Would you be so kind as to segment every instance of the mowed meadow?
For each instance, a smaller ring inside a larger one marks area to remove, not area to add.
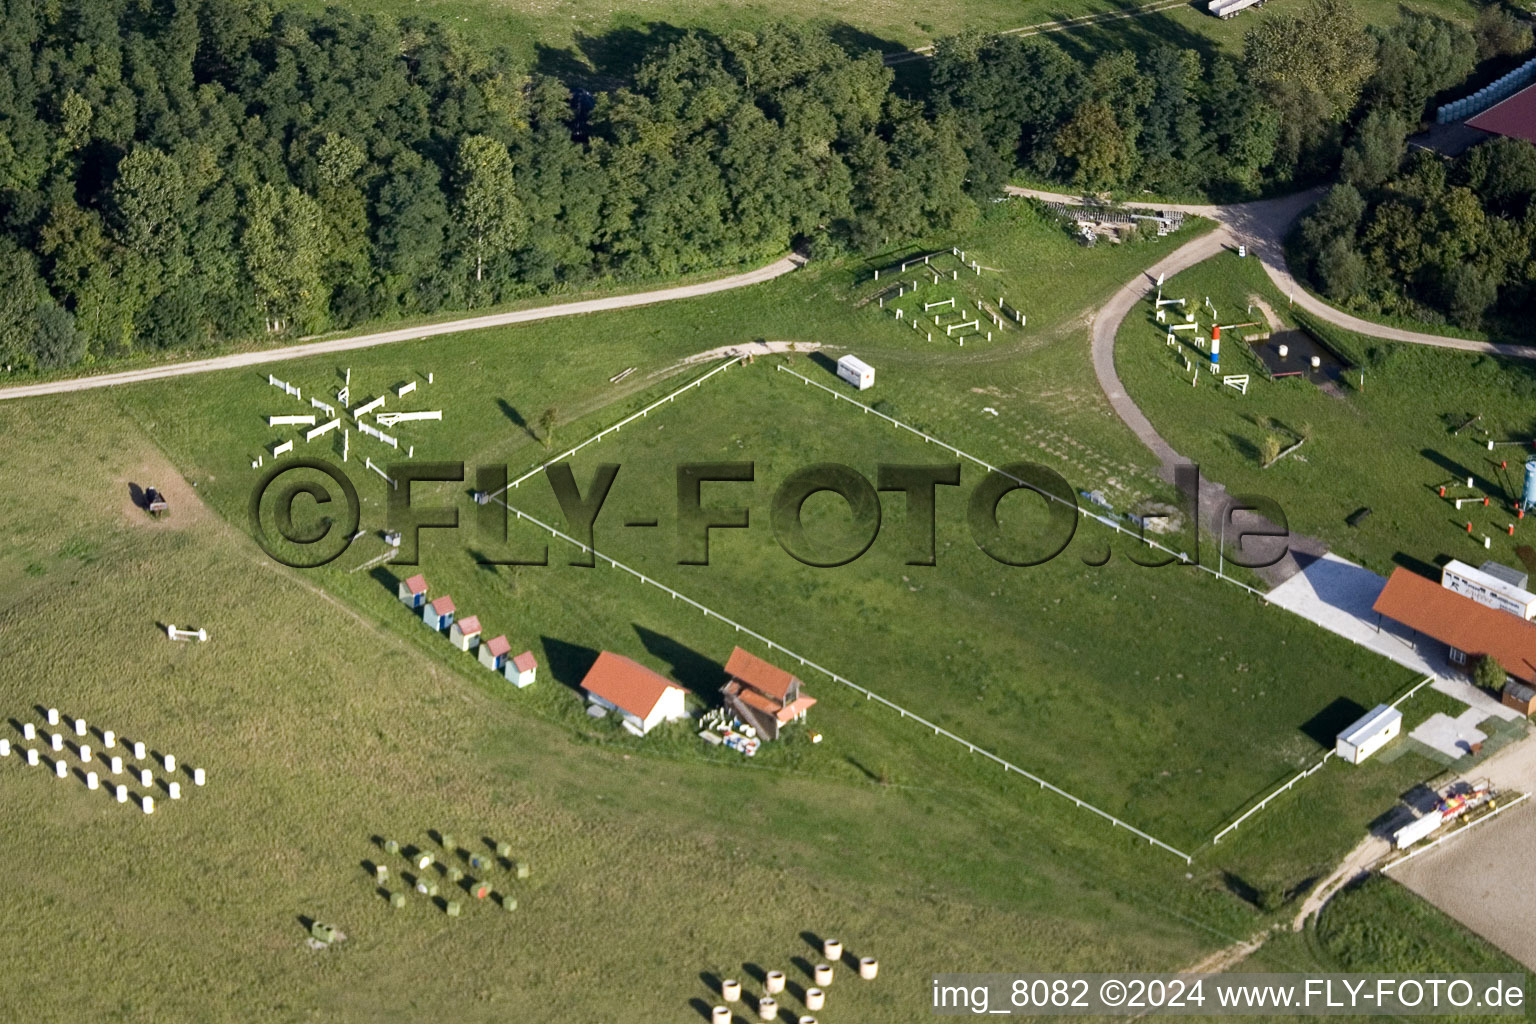
[[[782,969],[803,984],[799,963],[818,959],[803,934],[837,933],[853,952],[881,958],[879,981],[862,985],[845,969],[827,1004],[849,1019],[925,1020],[928,972],[943,967],[1177,965],[1243,925],[1241,909],[1114,834],[1081,821],[1051,822],[1051,808],[1004,779],[963,784],[909,756],[905,730],[862,740],[885,755],[904,785],[813,771],[711,765],[603,743],[530,713],[447,641],[416,642],[399,606],[359,607],[272,563],[182,481],[131,418],[97,395],[4,406],[0,420],[9,443],[0,478],[19,502],[0,562],[7,588],[0,623],[6,671],[0,690],[12,756],[0,761],[0,798],[8,810],[0,850],[12,867],[5,895],[0,1002],[38,1021],[224,1020],[235,1006],[243,1020],[362,1020],[452,1012],[457,1019],[693,1019],[712,996],[706,977],[741,976],[755,992],[751,964]],[[20,721],[42,721],[34,705],[50,706],[206,770],[208,782],[147,814],[20,759]],[[484,852],[483,839],[506,840],[532,873],[524,882],[495,867],[483,876],[520,903],[513,913],[461,894],[466,913],[455,920],[414,892],[398,911],[380,895],[370,865],[389,865],[393,892],[407,863],[380,851],[375,835],[437,852],[430,829]],[[171,516],[154,523],[130,503],[129,485],[148,481],[171,495]],[[305,919],[335,923],[349,938],[329,951],[304,947]],[[207,644],[170,643],[162,622],[206,626]],[[713,649],[730,638],[719,630],[690,642]],[[1168,887],[1181,908],[1171,915],[1157,888]],[[546,675],[533,693],[562,688]]]
[[[694,29],[720,34],[755,29],[790,17],[827,23],[840,43],[853,50],[874,49],[887,54],[931,46],[938,39],[967,31],[1004,32],[1048,30],[1054,40],[1078,55],[1126,45],[1142,50],[1163,42],[1213,52],[1241,53],[1244,32],[1286,8],[1250,9],[1237,19],[1216,19],[1198,2],[1117,2],[1113,0],[979,0],[919,9],[889,0],[866,3],[836,0],[768,5],[754,0],[668,0],[663,4],[620,1],[599,6],[574,0],[479,0],[457,4],[446,0],[345,0],[341,7],[391,18],[424,17],[437,19],[473,37],[501,45],[545,72],[600,82],[621,78],[644,47]],[[1359,7],[1371,23],[1389,22],[1405,7],[1470,24],[1477,9],[1465,0],[1423,0],[1408,5],[1384,0],[1360,0]],[[301,0],[301,5],[320,11],[326,5],[317,0]]]
[[[1519,566],[1529,555],[1531,523],[1514,516],[1536,427],[1529,408],[1536,391],[1536,365],[1529,361],[1381,342],[1323,326],[1292,312],[1256,262],[1226,253],[1167,280],[1165,294],[1211,300],[1227,323],[1264,318],[1255,298],[1281,318],[1275,328],[1310,327],[1341,352],[1351,367],[1335,389],[1324,390],[1299,377],[1266,381],[1258,360],[1235,338],[1223,353],[1223,372],[1251,376],[1247,394],[1212,385],[1208,374],[1193,388],[1179,356],[1208,359],[1184,343],[1168,349],[1163,328],[1153,322],[1150,303],[1139,304],[1121,329],[1115,358],[1128,392],[1142,407],[1169,443],[1235,491],[1269,494],[1281,503],[1294,530],[1320,538],[1333,550],[1384,575],[1400,564],[1433,576],[1450,557],[1479,565],[1485,558]],[[1300,449],[1266,469],[1261,456],[1267,438],[1287,447],[1304,436]],[[1346,520],[1361,507],[1372,511],[1354,527]]]
[[[939,570],[901,566],[901,501],[888,497],[886,539],[856,565],[823,571],[798,565],[775,544],[767,517],[772,488],[793,468],[824,460],[850,462],[873,479],[878,461],[932,461],[938,451],[778,372],[776,357],[729,371],[581,453],[573,467],[583,488],[596,461],[625,463],[605,524],[658,517],[653,532],[605,528],[598,546],[753,629],[1046,778],[1183,850],[1193,850],[1262,791],[1319,755],[1339,697],[1367,706],[1406,687],[1407,675],[1193,570],[1132,566],[1130,539],[1085,522],[1071,549],[1049,565],[1031,569],[1002,567],[974,551],[962,499],[943,494]],[[531,713],[619,744],[702,761],[737,763],[736,754],[709,749],[685,732],[635,743],[586,722],[573,689],[600,648],[635,655],[711,697],[735,632],[608,568],[572,569],[573,548],[514,524],[506,546],[483,534],[470,495],[480,466],[505,466],[514,477],[718,365],[686,357],[759,337],[827,348],[786,365],[836,385],[825,364],[854,347],[881,368],[869,401],[993,463],[1033,459],[1061,473],[1075,490],[1106,492],[1118,512],[1178,501],[1151,471],[1149,456],[1103,404],[1087,364],[1086,315],[1113,286],[1203,225],[1167,239],[1083,250],[1027,203],[1000,205],[961,242],[989,271],[942,280],[879,306],[871,269],[947,245],[901,251],[868,266],[808,270],[736,294],[309,360],[272,368],[312,396],[333,393],[350,366],[353,404],[387,394],[386,408],[443,409],[443,422],[388,427],[421,461],[464,461],[464,482],[414,484],[414,501],[459,508],[460,531],[424,531],[422,565],[435,594],[451,593],[461,611],[547,660],[555,686],[506,697]],[[231,521],[243,522],[262,442],[289,434],[265,428],[263,414],[302,408],[253,371],[123,391],[125,403]],[[816,748],[797,739],[766,751],[758,761],[851,779],[913,784],[944,763],[991,787],[1001,770],[807,672],[817,723],[837,740]],[[367,564],[384,553],[386,483],[357,462],[404,460],[354,430],[348,471],[362,495],[364,538],[312,579],[433,651],[443,646],[394,602],[394,581],[416,569]],[[761,481],[748,496],[758,528],[715,535],[716,565],[689,571],[675,566],[675,463],[756,459]],[[892,307],[946,294],[993,303],[997,289],[1030,320],[961,346],[899,326]],[[508,499],[549,523],[560,516],[541,476]],[[1320,868],[1356,826],[1343,823],[1306,846],[1305,865]],[[479,565],[542,550],[548,542],[550,567]],[[335,435],[298,448],[298,454],[339,455]],[[1162,540],[1193,553],[1188,526]],[[1105,570],[1089,567],[1111,543],[1117,555]],[[1052,289],[1037,283],[1041,265],[1058,269]],[[1004,504],[1031,530],[1023,498]],[[392,388],[414,379],[416,393],[396,400]],[[1080,813],[1068,802],[1052,809],[1053,819]],[[962,496],[981,476],[967,465]]]

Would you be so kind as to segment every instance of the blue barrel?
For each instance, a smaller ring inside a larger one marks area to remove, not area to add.
[[[1525,463],[1525,475],[1522,502],[1522,506],[1526,508],[1536,507],[1536,457],[1532,457]]]

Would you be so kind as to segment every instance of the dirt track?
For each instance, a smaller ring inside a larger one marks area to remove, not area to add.
[[[1532,969],[1536,971],[1536,931],[1530,923],[1536,919],[1536,890],[1522,874],[1536,833],[1536,816],[1531,809],[1534,799],[1497,817],[1391,871],[1392,877]]]
[[[662,289],[559,304],[359,335],[313,341],[287,346],[133,370],[26,385],[0,388],[0,400],[64,393],[277,362],[321,354],[341,352],[398,342],[581,314],[614,310],[695,297],[735,289],[774,279],[803,265],[797,256],[787,256],[763,267],[718,279]]]

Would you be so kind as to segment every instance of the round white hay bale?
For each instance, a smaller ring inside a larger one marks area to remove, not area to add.
[[[721,986],[723,999],[728,1002],[737,1002],[741,997],[741,985],[739,980],[735,979],[725,979]]]
[[[772,970],[767,972],[765,983],[766,992],[770,994],[776,994],[780,993],[784,990],[786,983],[786,977],[783,971],[776,970]]]
[[[813,972],[815,984],[820,987],[824,987],[829,986],[832,982],[834,974],[832,966],[824,963],[816,965]]]
[[[861,957],[859,963],[859,971],[861,979],[872,980],[877,976],[878,970],[878,961],[872,957]]]
[[[824,991],[818,988],[809,988],[805,994],[805,1004],[807,1009],[814,1010],[819,1010],[823,1008],[825,1004],[825,995]]]
[[[828,938],[823,941],[823,952],[824,956],[828,961],[835,962],[841,958],[843,950],[843,944],[841,940],[834,938]]]
[[[777,1019],[778,1013],[778,1004],[776,1000],[770,996],[764,996],[759,999],[758,1008],[758,1014],[761,1019],[767,1021]]]

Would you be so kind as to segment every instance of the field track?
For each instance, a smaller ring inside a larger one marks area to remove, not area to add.
[[[323,340],[126,371],[0,388],[0,400],[5,400],[71,392],[272,363],[329,353],[344,352],[397,342],[588,313],[616,310],[706,295],[752,285],[779,277],[804,264],[799,257],[790,255],[753,270],[703,282],[629,294],[545,306]]]

